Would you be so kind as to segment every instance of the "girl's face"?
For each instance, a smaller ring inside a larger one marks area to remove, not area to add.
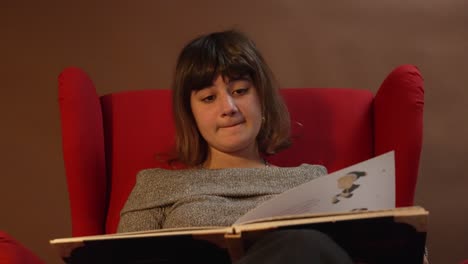
[[[260,130],[262,122],[262,116],[260,103],[256,89],[248,79],[230,80],[219,75],[214,81],[212,86],[206,87],[198,91],[192,91],[191,96],[191,109],[195,119],[198,128],[202,136],[209,145],[209,154],[212,155],[216,152],[243,155],[254,155],[258,153],[256,138]]]

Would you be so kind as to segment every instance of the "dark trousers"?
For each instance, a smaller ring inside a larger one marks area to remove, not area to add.
[[[304,263],[330,264],[334,263],[347,264],[352,264],[352,261],[346,252],[340,247],[330,238],[317,230],[281,230],[269,233],[264,236],[252,246],[248,250],[244,256],[234,264],[247,264],[262,263],[277,264],[281,263],[288,264],[300,264]]]

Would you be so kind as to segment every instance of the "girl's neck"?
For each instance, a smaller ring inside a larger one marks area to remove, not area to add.
[[[260,168],[268,166],[268,165],[258,152],[254,152],[249,155],[244,155],[228,153],[224,153],[216,150],[210,150],[207,159],[202,164],[203,168],[211,169],[232,168]]]

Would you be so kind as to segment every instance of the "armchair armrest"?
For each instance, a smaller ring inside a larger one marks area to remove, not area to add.
[[[380,87],[375,97],[374,102],[375,156],[394,149],[395,153],[396,177],[396,207],[413,205],[413,200],[417,178],[422,142],[424,94],[423,81],[422,77],[418,69],[412,65],[402,65],[389,74]]]
[[[64,70],[59,77],[59,103],[60,107],[63,150],[72,218],[73,223],[72,236],[79,236],[99,234],[104,233],[106,210],[106,195],[107,191],[105,155],[104,148],[104,137],[101,104],[93,83],[83,71],[77,68],[71,67]]]

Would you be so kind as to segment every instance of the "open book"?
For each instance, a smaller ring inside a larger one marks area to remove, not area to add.
[[[395,180],[394,151],[387,153],[311,181],[289,190],[261,204],[241,217],[231,226],[226,227],[186,228],[168,229],[94,236],[56,239],[49,241],[58,251],[62,259],[69,263],[176,263],[192,260],[201,255],[205,261],[207,256],[236,260],[262,235],[273,230],[294,228],[319,230],[326,233],[348,252],[355,262],[366,263],[421,263],[424,250],[428,212],[420,207],[395,208]]]

